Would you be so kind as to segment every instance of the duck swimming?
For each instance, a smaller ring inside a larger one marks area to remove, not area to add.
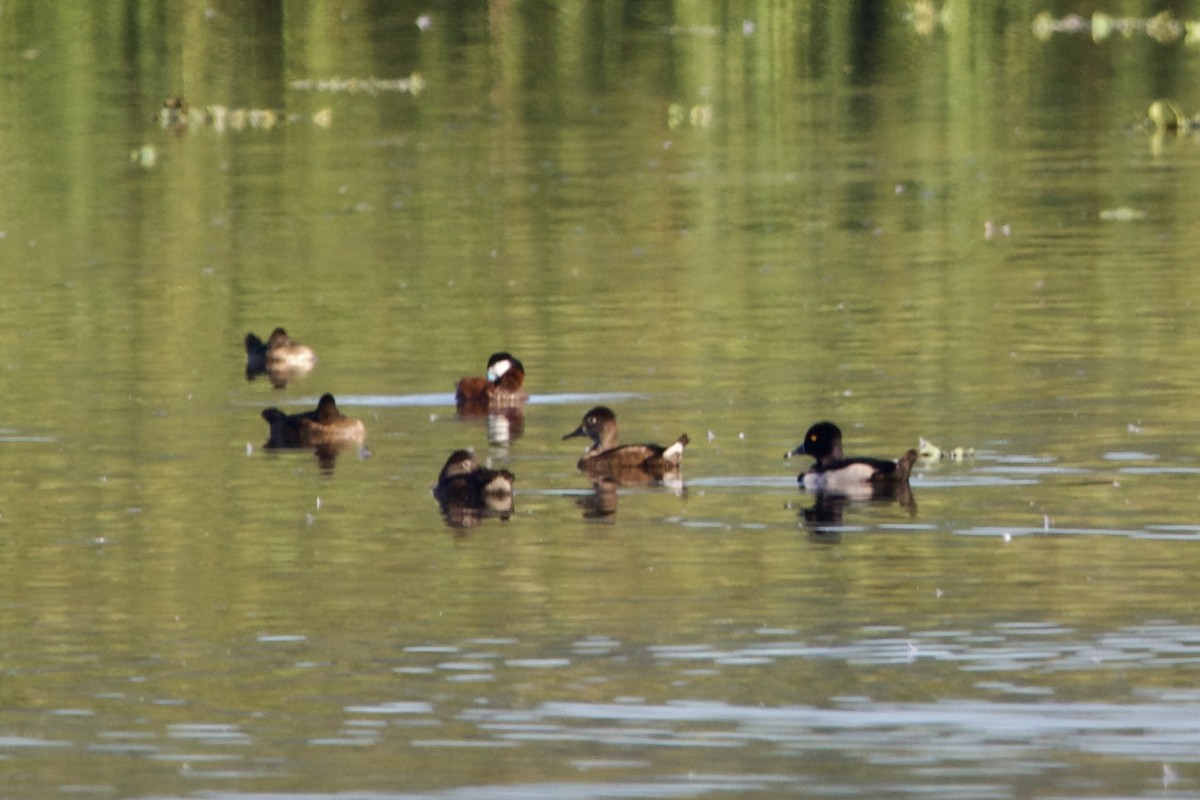
[[[497,515],[506,520],[513,512],[513,484],[516,476],[507,470],[495,470],[483,467],[479,464],[471,450],[461,449],[452,453],[441,470],[433,492],[448,523],[455,527],[472,527],[485,514]]]
[[[270,424],[270,433],[266,448],[303,448],[336,445],[361,444],[365,437],[365,424],[359,419],[346,416],[338,409],[334,396],[327,393],[321,397],[315,410],[289,415],[274,407],[263,410],[262,417]]]
[[[525,373],[523,364],[508,352],[497,352],[488,359],[486,376],[462,377],[456,385],[456,404],[459,414],[480,415],[497,410],[521,406],[528,398],[523,388]]]
[[[667,447],[651,444],[618,445],[618,431],[615,413],[605,406],[597,406],[586,412],[579,427],[562,438],[585,437],[592,439],[592,446],[577,463],[578,469],[594,476],[610,477],[622,482],[647,482],[651,480],[660,480],[665,476],[679,471],[684,449],[689,442],[688,435],[682,434],[674,443]]]
[[[815,424],[808,429],[802,443],[788,455],[809,455],[815,459],[815,465],[798,476],[798,480],[807,491],[855,494],[874,489],[883,489],[907,486],[912,467],[917,458],[917,451],[911,448],[897,461],[864,457],[845,457],[842,445],[842,433],[835,424],[826,421]]]
[[[252,332],[247,334],[244,341],[247,356],[246,369],[247,378],[251,380],[259,374],[268,374],[275,386],[285,386],[288,379],[304,374],[312,370],[317,360],[314,350],[291,339],[282,327],[277,327],[265,343]]]
[[[483,467],[478,462],[471,450],[461,449],[451,454],[440,473],[433,493],[442,502],[455,502],[469,505],[491,507],[509,497],[507,504],[510,509],[515,476],[509,470],[495,470]]]

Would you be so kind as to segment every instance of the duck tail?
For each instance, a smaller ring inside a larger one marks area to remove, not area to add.
[[[912,468],[918,457],[918,453],[916,449],[909,449],[897,462],[896,472],[895,473],[897,482],[904,483],[908,483]]]
[[[681,462],[684,449],[690,440],[686,433],[680,436],[675,442],[663,451],[663,459],[671,463],[677,464]]]
[[[252,332],[251,332],[246,335],[244,342],[247,353],[252,354],[262,351],[264,348],[264,344],[261,339]]]

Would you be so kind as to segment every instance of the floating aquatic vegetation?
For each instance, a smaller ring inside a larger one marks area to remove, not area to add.
[[[158,163],[158,153],[157,148],[150,144],[144,144],[143,146],[130,152],[130,160],[145,169],[152,169]]]
[[[911,3],[905,17],[917,33],[927,37],[932,35],[939,26],[945,27],[949,24],[950,12],[948,7],[944,7],[939,11],[932,0],[917,0]]]
[[[209,105],[202,108],[192,108],[183,97],[175,96],[166,99],[156,118],[162,128],[181,131],[193,127],[208,127],[220,133],[230,130],[269,130],[284,122],[291,124],[309,122],[319,127],[327,128],[331,124],[332,113],[328,108],[311,114],[287,114],[275,109],[256,109],[232,108],[222,105]]]
[[[693,127],[706,128],[712,124],[714,114],[712,106],[707,104],[700,104],[687,107],[678,103],[671,103],[668,108],[668,127],[674,130],[687,124]]]
[[[1185,134],[1200,132],[1200,113],[1190,117],[1185,114],[1178,104],[1172,101],[1159,99],[1151,103],[1144,117],[1136,121],[1135,125],[1150,134],[1151,153],[1156,156],[1162,154],[1168,135],[1173,134],[1181,137]]]
[[[1152,102],[1147,111],[1143,124],[1156,131],[1187,131],[1200,129],[1200,115],[1188,117],[1174,101],[1160,99]]]
[[[1148,18],[1132,17],[1117,17],[1096,10],[1090,18],[1075,14],[1069,14],[1061,18],[1056,18],[1048,12],[1041,12],[1033,19],[1032,28],[1035,38],[1046,41],[1056,34],[1089,34],[1095,42],[1103,41],[1114,35],[1120,35],[1129,38],[1138,34],[1143,34],[1160,43],[1169,43],[1183,38],[1188,45],[1200,43],[1200,21],[1180,20],[1167,10]]]
[[[1048,12],[1040,12],[1033,20],[1032,26],[1034,37],[1044,41],[1049,39],[1056,33],[1076,34],[1090,30],[1090,26],[1084,18],[1077,14],[1069,14],[1060,19],[1056,19]]]
[[[661,30],[663,34],[670,35],[698,36],[707,37],[715,37],[719,35],[721,31],[717,26],[698,24],[696,25],[678,25],[664,26]]]
[[[312,123],[319,127],[326,128],[330,127],[332,120],[332,109],[326,108],[312,114]]]
[[[1156,129],[1173,130],[1186,125],[1188,121],[1179,106],[1172,101],[1156,100],[1150,106],[1147,112],[1147,119]]]
[[[1165,43],[1177,40],[1183,36],[1183,23],[1175,19],[1169,11],[1163,11],[1146,21],[1145,31],[1148,36],[1157,41]]]
[[[988,219],[984,224],[984,236],[986,241],[990,241],[998,236],[1009,237],[1011,234],[1011,227],[1008,223],[998,224]]]
[[[918,458],[924,461],[934,461],[945,459],[961,462],[974,457],[975,453],[974,448],[955,447],[950,449],[944,449],[939,447],[923,437],[919,437]]]
[[[355,78],[348,79],[332,78],[318,80],[306,79],[292,81],[288,86],[294,90],[342,93],[360,93],[375,94],[383,92],[407,93],[417,97],[425,88],[426,84],[420,73],[415,72],[406,78],[393,79],[365,78],[361,79]]]
[[[1099,212],[1099,219],[1105,221],[1128,222],[1146,219],[1147,215],[1147,211],[1135,209],[1128,207],[1119,207],[1111,209],[1104,209]]]
[[[156,118],[163,128],[177,128],[186,127],[188,120],[188,104],[182,96],[172,96],[164,100],[160,111]]]

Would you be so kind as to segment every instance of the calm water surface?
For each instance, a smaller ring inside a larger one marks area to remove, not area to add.
[[[213,6],[125,16],[20,4],[1,9],[0,387],[0,783],[4,797],[192,798],[1187,797],[1200,788],[1200,617],[1193,583],[1200,561],[1196,304],[1200,150],[1192,135],[1153,136],[1135,123],[1156,97],[1187,103],[1200,71],[1195,47],[1138,34],[1102,42],[1070,33],[1037,39],[1027,3],[926,22],[922,4],[750,6],[731,12],[608,4],[513,4],[451,12],[401,2],[386,13],[354,2],[275,14]],[[915,509],[884,501],[827,508],[795,487],[802,462],[782,458],[812,421],[839,421],[851,452],[895,457],[923,437],[974,456],[921,464],[913,481]],[[616,408],[625,441],[691,439],[681,485],[630,489],[599,499],[575,469],[580,440],[561,440],[598,401]],[[514,515],[462,530],[444,523],[429,488],[447,454],[465,445],[518,475]],[[368,426],[368,449],[323,468],[311,453],[266,451],[262,408],[306,409],[327,390]],[[454,415],[452,385],[503,348],[525,361],[532,398],[517,438]],[[280,388],[244,376],[243,336],[279,325],[319,352],[316,370]],[[155,118],[164,97],[180,93],[206,116],[166,129]]]

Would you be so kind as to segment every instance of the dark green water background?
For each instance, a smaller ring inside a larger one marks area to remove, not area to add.
[[[0,6],[0,773],[4,797],[172,798],[1081,797],[1189,796],[1200,786],[1200,622],[1194,576],[1200,568],[1200,335],[1200,144],[1192,134],[1152,134],[1138,124],[1155,98],[1200,109],[1200,47],[1138,28],[1097,41],[1086,32],[1035,36],[1037,14],[1095,10],[1054,3],[347,3],[7,3]],[[818,418],[840,422],[851,452],[895,457],[922,437],[976,449],[974,460],[923,465],[914,480],[915,515],[894,504],[851,505],[834,535],[809,531],[788,450]],[[689,431],[683,488],[624,491],[606,521],[585,520],[577,443],[560,441],[590,404],[610,392],[627,440],[669,441]],[[516,514],[465,532],[446,527],[428,490],[449,451],[466,445],[517,474]],[[264,453],[263,407],[305,408],[328,390],[367,425],[371,457],[344,454],[328,472],[308,453]],[[531,395],[523,437],[491,447],[484,424],[455,419],[451,387],[502,348],[525,361]],[[282,389],[243,376],[242,336],[279,325],[318,351],[317,369]],[[166,96],[230,114],[168,129],[155,119]],[[1143,3],[1097,9],[1142,20]],[[1178,3],[1172,20],[1200,18],[1196,3]]]

